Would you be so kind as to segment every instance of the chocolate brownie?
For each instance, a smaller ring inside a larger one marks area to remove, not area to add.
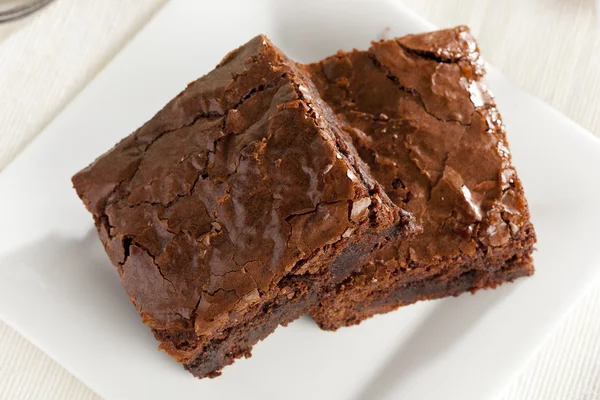
[[[387,239],[413,230],[409,216],[393,204],[370,175],[334,114],[316,95],[316,89],[301,70],[261,35],[231,53],[210,73],[192,83],[160,111],[151,120],[73,177],[74,187],[93,217],[101,240],[143,322],[150,326],[163,349],[197,377],[214,377],[237,357],[249,356],[251,347],[280,325],[284,325],[307,313],[322,299],[322,295],[361,265],[359,261]]]
[[[424,231],[409,240],[391,241],[375,252],[365,266],[338,285],[336,296],[324,301],[313,315],[322,328],[332,330],[357,323],[375,314],[387,312],[419,300],[438,298],[489,287],[534,273],[531,255],[536,238],[521,183],[512,164],[503,124],[491,93],[482,81],[485,71],[476,42],[466,26],[452,29],[376,42],[366,51],[343,52],[306,67],[325,101],[349,124],[355,147],[394,203],[413,214]]]

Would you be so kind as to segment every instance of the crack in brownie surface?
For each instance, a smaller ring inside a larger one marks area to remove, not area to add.
[[[476,42],[466,27],[457,28],[373,43],[368,51],[341,52],[320,62],[305,66],[324,99],[350,127],[349,132],[360,155],[370,167],[373,175],[394,202],[414,215],[424,231],[409,240],[390,242],[375,252],[365,266],[339,285],[337,296],[324,302],[314,316],[322,328],[331,329],[356,323],[376,313],[385,312],[418,300],[459,294],[463,291],[493,286],[504,281],[533,273],[531,258],[535,237],[521,183],[512,165],[504,128],[492,96],[481,80],[485,72]]]
[[[95,220],[99,235],[132,301],[144,322],[151,327],[162,348],[198,377],[218,375],[221,368],[241,356],[249,356],[252,345],[275,329],[309,312],[335,283],[339,283],[362,264],[357,261],[392,237],[414,231],[410,217],[391,202],[357,154],[342,124],[321,100],[304,71],[289,60],[262,35],[226,56],[212,72],[192,83],[143,126],[72,178],[74,186]]]

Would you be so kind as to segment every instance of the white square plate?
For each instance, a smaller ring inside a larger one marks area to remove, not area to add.
[[[252,359],[238,361],[218,379],[195,380],[166,355],[156,350],[157,343],[135,312],[98,240],[90,217],[72,189],[69,177],[153,115],[189,82],[212,69],[225,53],[263,31],[289,55],[303,62],[315,61],[340,49],[365,48],[390,26],[389,36],[428,30],[432,27],[391,0],[367,1],[197,1],[176,0],[169,3],[106,68],[0,176],[0,317],[107,399],[219,398],[356,399],[404,398],[417,399],[483,399],[494,395],[533,353],[542,340],[600,270],[598,231],[600,224],[600,143],[584,130],[516,87],[491,68],[488,78],[506,122],[515,161],[527,193],[539,239],[535,276],[495,290],[411,306],[334,333],[320,331],[308,318],[301,319],[256,345]]]

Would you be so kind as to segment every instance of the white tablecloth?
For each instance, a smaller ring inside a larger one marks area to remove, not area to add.
[[[0,28],[0,170],[61,111],[64,106],[80,91],[167,0],[58,0],[37,15]],[[600,137],[600,28],[592,0],[446,0],[397,0],[403,2],[440,27],[462,24],[469,24],[477,36],[487,60],[498,67],[509,77]],[[533,358],[507,387],[502,399],[600,400],[600,282],[578,302]],[[10,328],[0,322],[0,399],[98,399],[97,395]]]

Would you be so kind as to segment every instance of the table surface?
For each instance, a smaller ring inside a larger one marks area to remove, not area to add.
[[[167,0],[104,0],[100,2],[58,0],[34,16],[0,27],[0,127],[0,170],[68,104],[71,99],[80,91]],[[469,25],[477,37],[485,58],[511,79],[600,137],[600,24],[594,0],[450,0],[442,2],[434,0],[399,0],[441,28],[461,24]],[[505,390],[502,399],[600,400],[600,280],[578,302],[537,353]],[[0,322],[0,399],[99,399],[95,393],[9,327]]]

